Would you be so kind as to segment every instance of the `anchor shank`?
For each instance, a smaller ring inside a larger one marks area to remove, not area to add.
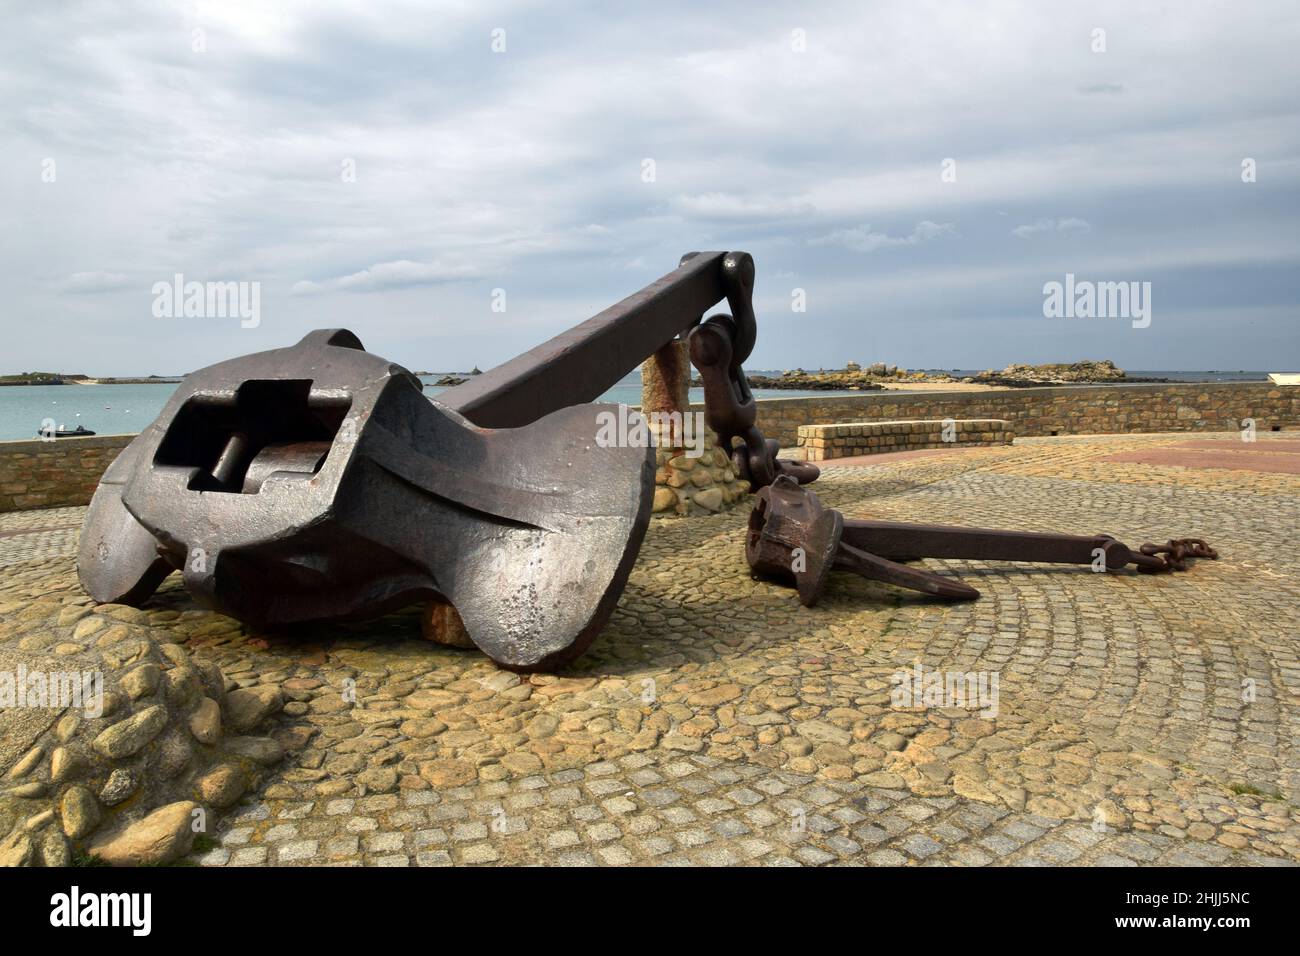
[[[1074,564],[1090,564],[1094,559],[1096,549],[1111,550],[1117,543],[1106,535],[1083,536],[854,519],[845,519],[843,541],[856,547],[895,560],[907,560],[925,557]]]
[[[697,324],[706,310],[725,298],[728,290],[721,271],[725,252],[705,252],[686,258],[678,268],[599,314],[522,354],[439,395],[436,401],[458,412],[480,427],[509,428],[526,425],[560,408],[592,402],[675,336]]]

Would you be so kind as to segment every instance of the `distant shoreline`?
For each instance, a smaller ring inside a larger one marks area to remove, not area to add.
[[[109,385],[174,384],[179,384],[184,377],[162,377],[158,376],[138,377],[115,377],[95,378],[78,376],[53,379],[25,378],[0,378],[0,386],[16,387],[25,386]]]
[[[183,380],[183,376],[177,377],[107,378],[76,380],[70,384],[85,385],[125,385],[148,384],[180,384]]]
[[[908,369],[880,362],[866,367],[850,362],[843,368],[811,371],[800,368],[773,373],[754,371],[745,373],[751,387],[771,390],[844,391],[864,392],[894,390],[900,391],[1017,389],[1064,385],[1093,385],[1174,384],[1191,380],[1215,381],[1218,374],[1231,376],[1233,380],[1267,380],[1266,374],[1241,371],[1229,373],[1187,371],[1139,372],[1130,375],[1111,361],[1105,359],[1034,365],[1014,363],[1001,370],[965,371],[957,369]],[[703,384],[697,376],[691,382],[696,388]]]
[[[1040,387],[1054,383],[1047,381],[1010,381],[987,378],[982,382],[962,382],[977,372],[954,369],[916,369],[905,371],[909,378],[884,378],[868,384],[860,380],[855,382],[823,381],[817,383],[781,381],[782,373],[756,370],[747,374],[751,387],[777,390],[796,389],[800,390],[869,391],[878,390],[928,390],[943,385],[976,384],[986,388]],[[185,375],[151,376],[93,376],[50,373],[34,373],[30,376],[21,374],[0,375],[0,386],[131,385],[180,384]],[[1089,382],[1073,382],[1067,384],[1142,384],[1229,381],[1268,381],[1266,372],[1179,369],[1161,371],[1161,378],[1139,373],[1117,380]],[[443,381],[425,383],[426,387],[437,384],[448,388],[472,377],[470,372],[415,372],[419,378],[441,377]],[[809,376],[832,378],[834,371],[820,371]],[[1163,375],[1196,376],[1192,378],[1168,378]],[[691,386],[698,387],[703,383],[694,377]],[[626,378],[630,383],[636,373]],[[1251,378],[1236,378],[1248,374]]]

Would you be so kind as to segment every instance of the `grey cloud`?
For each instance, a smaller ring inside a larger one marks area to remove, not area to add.
[[[708,7],[670,0],[656,6],[376,3],[353,5],[225,3],[207,6],[73,0],[58,6],[16,5],[0,38],[0,203],[7,212],[0,280],[6,291],[6,361],[16,368],[46,366],[48,340],[86,343],[77,367],[106,375],[192,368],[229,355],[288,344],[314,325],[352,325],[393,359],[425,368],[488,367],[592,314],[667,271],[690,249],[747,249],[757,258],[760,331],[754,366],[832,365],[846,354],[913,365],[985,365],[1107,356],[1124,365],[1300,365],[1295,323],[1300,297],[1300,112],[1299,23],[1285,0],[1252,4],[1249,17],[1223,6],[1153,7],[1103,0],[1085,10],[1053,5],[951,4],[938,19],[927,5],[836,3],[794,10],[731,1]],[[1158,280],[1153,326],[1139,333],[1041,323],[1041,284],[1067,270],[1096,279]],[[151,320],[142,287],[175,274],[261,281],[264,321],[256,331]],[[510,312],[492,315],[486,305],[493,286],[509,288]],[[805,288],[810,311],[791,314],[789,288]],[[1089,34],[1104,22],[1109,52],[1092,54]],[[1258,182],[1241,182],[1241,159],[1258,159]],[[507,53],[490,51],[490,30],[507,29]],[[40,181],[44,157],[57,159],[57,182]],[[956,158],[957,181],[940,180],[943,158]],[[640,162],[655,158],[656,182],[642,182]],[[193,28],[206,30],[206,53],[191,50]],[[356,160],[356,182],[342,181],[342,160]],[[806,30],[806,52],[792,49],[793,29]]]
[[[123,273],[104,271],[75,272],[62,280],[57,284],[62,291],[77,294],[90,294],[120,289],[130,284],[130,277]]]
[[[875,232],[868,226],[837,230],[826,235],[809,239],[808,244],[812,246],[839,245],[857,252],[870,252],[886,247],[915,245],[947,235],[954,235],[956,231],[952,223],[940,224],[927,220],[916,224],[909,235],[893,237],[881,232]]]
[[[453,280],[472,278],[478,274],[469,263],[417,262],[406,260],[388,262],[378,263],[355,273],[319,281],[302,280],[294,284],[290,290],[293,295],[317,294],[329,291],[369,291],[425,285]]]
[[[704,219],[712,218],[741,220],[758,219],[780,219],[792,217],[809,217],[815,214],[815,207],[810,203],[785,198],[768,196],[747,196],[717,192],[693,196],[679,196],[672,201],[674,210],[686,216],[694,216]]]
[[[1087,221],[1073,217],[1052,220],[1045,218],[1036,219],[1033,223],[1018,226],[1011,230],[1012,235],[1024,239],[1028,239],[1043,233],[1076,233],[1090,231],[1091,227]]]

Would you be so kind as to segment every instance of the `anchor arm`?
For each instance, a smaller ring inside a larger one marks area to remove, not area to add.
[[[787,474],[806,484],[821,473],[815,465],[777,460],[778,443],[764,438],[755,424],[757,409],[742,367],[754,347],[757,331],[752,305],[754,270],[753,258],[742,252],[695,252],[684,255],[677,269],[592,318],[501,365],[439,395],[438,402],[483,428],[517,428],[563,407],[592,402],[645,359],[679,335],[690,330],[690,354],[704,381],[706,418],[739,475],[754,489],[768,485],[779,474]],[[734,315],[718,314],[703,322],[704,312],[724,299]]]
[[[1132,561],[1132,553],[1127,547],[1108,535],[1083,536],[854,519],[845,519],[844,524],[844,540],[853,546],[896,561],[927,557],[980,560],[997,560],[1088,565],[1095,559],[1097,549],[1103,550],[1108,569],[1121,568]]]
[[[978,591],[963,582],[921,569],[912,568],[841,542],[834,566],[851,570],[865,578],[882,582],[952,600],[972,600],[980,596]]]
[[[724,252],[702,252],[685,256],[678,268],[593,317],[522,354],[439,395],[437,400],[481,427],[504,428],[524,426],[562,407],[592,402],[661,347],[698,323],[707,310],[728,296],[723,274]]]

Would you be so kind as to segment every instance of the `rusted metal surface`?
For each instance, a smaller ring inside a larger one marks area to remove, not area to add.
[[[817,495],[800,487],[795,480],[787,476],[779,476],[772,485],[759,491],[750,516],[746,540],[746,557],[753,571],[795,584],[802,605],[812,607],[817,601],[833,568],[850,570],[864,577],[949,599],[969,599],[978,597],[978,591],[958,581],[930,572],[909,567],[847,543],[843,540],[846,524],[841,512],[824,507]]]
[[[730,253],[722,261],[720,271],[724,292],[733,314],[712,316],[691,331],[689,339],[691,360],[701,374],[705,395],[705,420],[718,436],[720,446],[729,450],[735,472],[755,489],[769,486],[778,475],[786,475],[800,483],[815,481],[821,471],[815,465],[778,459],[779,445],[775,440],[766,440],[756,426],[757,407],[742,367],[752,351],[756,338],[756,322],[752,308],[754,265],[751,257],[743,253]]]
[[[424,397],[422,383],[402,367],[365,352],[351,332],[314,331],[297,345],[215,365],[187,377],[156,422],[129,446],[96,492],[82,536],[79,572],[85,589],[97,600],[139,604],[173,571],[181,571],[187,589],[203,604],[259,627],[373,616],[412,602],[445,600],[453,603],[474,643],[503,666],[522,669],[548,668],[582,653],[613,610],[647,527],[654,472],[653,447],[600,447],[593,439],[593,406],[561,409],[518,429],[484,430]]]
[[[741,365],[751,354],[758,333],[752,303],[755,271],[752,257],[743,252],[694,252],[684,255],[678,268],[635,294],[543,344],[438,396],[438,401],[482,427],[505,428],[527,424],[555,409],[592,401],[677,335],[688,335],[691,359],[704,382],[706,423],[718,434],[719,443],[731,456],[737,474],[755,489],[768,485],[777,474],[790,474],[802,483],[813,481],[820,473],[816,465],[777,460],[778,442],[765,440],[755,424],[757,409]],[[732,312],[704,318],[705,312],[724,299]]]
[[[1188,558],[1202,558],[1217,559],[1218,553],[1202,539],[1186,538],[1169,540],[1163,545],[1143,544],[1134,558],[1139,570],[1148,573],[1156,573],[1166,571],[1185,571],[1188,567],[1186,563]]]
[[[864,577],[951,600],[979,598],[979,592],[960,581],[899,563],[928,557],[941,558],[1091,565],[1111,572],[1132,565],[1145,573],[1187,569],[1186,560],[1193,557],[1217,558],[1217,553],[1200,539],[1178,539],[1163,545],[1144,544],[1135,552],[1110,535],[1078,536],[845,518],[839,511],[826,508],[815,494],[782,476],[758,493],[749,521],[745,555],[755,572],[794,584],[805,607],[816,604],[831,569],[848,569]]]
[[[618,447],[597,440],[599,418],[617,407],[587,404],[656,351],[699,323],[705,311],[724,298],[741,318],[714,317],[704,374],[716,387],[725,378],[735,396],[711,411],[728,450],[734,437],[744,442],[735,454],[756,487],[787,469],[753,426],[753,402],[739,364],[753,348],[752,261],[744,252],[687,255],[677,270],[570,331],[430,401],[410,371],[372,354],[347,330],[314,331],[296,345],[219,363],[188,376],[155,421],[119,455],[97,488],[83,529],[78,568],[83,587],[98,601],[140,604],[175,570],[199,602],[258,627],[374,616],[416,601],[430,605],[424,624],[428,637],[454,644],[470,640],[502,666],[522,670],[550,669],[581,654],[608,618],[619,598],[648,524],[655,472],[653,445]],[[805,481],[817,477],[815,467],[791,469]]]
[[[675,338],[646,359],[641,366],[642,391],[641,412],[648,416],[653,412],[668,413],[685,413],[689,411],[689,391],[692,373],[687,342],[680,338]]]
[[[476,647],[459,614],[451,604],[445,601],[433,600],[425,605],[421,619],[421,628],[424,638],[448,646],[464,648]]]
[[[438,401],[481,427],[508,428],[528,424],[557,409],[593,401],[670,340],[699,322],[704,312],[726,297],[721,275],[722,264],[728,253],[710,252],[690,255],[678,268],[606,310],[534,348],[439,395]]]

